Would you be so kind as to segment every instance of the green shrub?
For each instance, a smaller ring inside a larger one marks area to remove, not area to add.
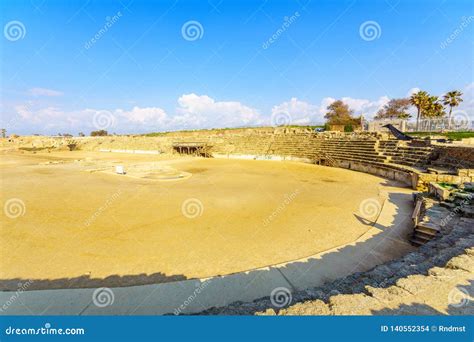
[[[107,136],[108,134],[109,133],[105,130],[100,130],[96,131],[92,131],[90,135],[93,136]]]
[[[352,124],[347,124],[349,125],[345,125],[344,128],[344,132],[352,132],[354,131],[353,128]]]

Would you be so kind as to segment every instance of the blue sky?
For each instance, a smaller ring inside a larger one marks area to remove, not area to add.
[[[436,95],[455,89],[463,90],[465,100],[459,109],[473,116],[473,62],[474,13],[472,1],[411,1],[405,0],[367,1],[228,1],[224,0],[200,1],[46,1],[37,0],[19,1],[5,0],[0,3],[0,15],[3,32],[1,39],[1,102],[2,124],[9,132],[22,134],[41,133],[46,134],[88,132],[99,127],[119,134],[194,128],[263,125],[282,123],[322,123],[325,108],[332,100],[342,98],[358,113],[370,117],[391,98],[406,96],[417,87]],[[185,29],[190,20],[190,32]]]

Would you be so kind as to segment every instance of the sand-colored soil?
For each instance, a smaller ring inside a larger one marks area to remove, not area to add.
[[[377,197],[387,181],[371,175],[340,169],[291,162],[182,158],[153,155],[134,155],[75,151],[46,153],[5,153],[0,156],[1,190],[0,198],[2,205],[12,198],[20,199],[25,205],[25,214],[12,219],[3,212],[0,236],[0,284],[2,289],[15,288],[20,279],[34,279],[34,288],[89,287],[100,285],[121,286],[227,274],[301,258],[355,240],[371,227],[357,218],[361,201]],[[186,178],[174,180],[162,180],[149,174],[133,177],[106,173],[118,164],[143,171],[145,163],[153,163],[153,170],[160,169],[173,173],[192,174]],[[96,171],[104,167],[106,172]]]

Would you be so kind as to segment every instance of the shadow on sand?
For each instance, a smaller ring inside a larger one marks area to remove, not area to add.
[[[377,288],[386,288],[395,284],[397,280],[415,274],[427,274],[428,270],[435,266],[444,266],[452,257],[462,254],[463,250],[437,255],[429,262],[425,262],[426,257],[422,254],[431,255],[435,249],[427,245],[408,255],[414,248],[407,243],[407,235],[411,230],[411,194],[401,193],[390,193],[388,199],[396,207],[391,220],[386,225],[376,222],[371,229],[354,243],[339,247],[306,259],[256,270],[212,278],[204,281],[209,283],[199,295],[199,300],[206,306],[186,312],[205,314],[231,314],[246,315],[271,309],[278,310],[304,301],[320,299],[326,301],[334,294],[348,294],[367,293],[366,286]],[[92,279],[87,276],[67,279],[14,279],[0,280],[2,290],[18,290],[18,283],[30,282],[27,290],[65,288],[121,287],[148,284],[167,283],[188,280],[184,275],[167,276],[161,273],[120,276],[115,275],[99,279]],[[402,305],[396,309],[385,309],[372,312],[378,315],[402,314],[406,313],[440,314],[438,311],[424,304],[415,303],[411,305]],[[287,287],[292,293],[291,300],[282,308],[275,307],[270,299],[271,291],[280,286]],[[196,287],[205,280],[193,280],[191,284],[183,282],[176,286],[182,289],[189,287],[190,291],[172,292],[178,297],[174,300],[179,304],[185,301]],[[453,246],[457,240],[449,237],[442,242],[446,247]],[[460,312],[457,306],[451,305],[449,309],[454,315]],[[392,260],[391,267],[384,265],[377,267],[377,273],[373,270],[375,266]],[[159,312],[173,312],[173,308],[167,307]],[[158,299],[154,297],[156,308],[160,305]],[[371,224],[364,219],[358,217],[365,224]],[[395,260],[405,255],[404,261]],[[473,293],[472,282],[469,291]],[[154,301],[150,296],[146,301]],[[473,305],[470,300],[467,305]],[[135,308],[135,312],[141,312]]]
[[[395,250],[388,251],[392,259],[403,254],[408,250],[406,240],[406,236],[397,229],[406,223],[409,216],[405,207],[402,211],[398,207],[391,225],[387,226],[363,218],[354,213],[354,215],[362,224],[373,227],[369,231],[377,230],[376,234],[363,238],[368,232],[364,233],[357,243],[349,244],[320,253],[315,257],[303,258],[297,261],[289,262],[264,268],[260,268],[239,273],[220,276],[215,279],[239,276],[249,279],[253,279],[263,273],[274,272],[280,272],[292,274],[292,278],[299,278],[310,272],[318,272],[318,277],[324,282],[358,271],[362,268],[364,264],[374,266],[374,258],[382,257],[386,252],[386,247],[392,247],[393,243],[400,244],[400,254]],[[0,291],[16,291],[19,284],[29,282],[30,284],[26,290],[73,288],[121,287],[182,281],[191,279],[182,274],[176,275],[167,275],[160,272],[151,274],[119,275],[113,275],[103,278],[91,278],[87,275],[73,278],[45,279],[23,279],[19,278],[7,279],[0,279]],[[411,195],[402,193],[391,193],[388,199],[394,203],[406,203]],[[347,259],[352,261],[347,263]]]
[[[336,278],[344,282],[342,278],[358,272],[368,271],[375,266],[400,257],[414,250],[408,243],[406,238],[411,228],[411,195],[406,193],[390,193],[387,199],[397,207],[388,225],[370,222],[360,217],[357,218],[365,224],[374,226],[356,241],[356,242],[329,250],[314,256],[283,264],[212,278],[205,292],[213,298],[203,309],[211,308],[203,313],[214,314],[225,313],[250,314],[270,308],[274,308],[269,297],[272,290],[280,286],[287,287],[292,293],[293,301],[287,305],[306,300],[319,298],[324,299],[332,290],[321,286],[325,284],[336,287]],[[25,290],[112,287],[121,287],[174,282],[188,280],[185,275],[167,275],[159,272],[149,275],[145,274],[121,276],[115,275],[104,278],[90,278],[86,276],[58,279],[0,279],[0,288],[4,291],[16,291],[19,285],[28,281],[29,285]],[[224,306],[237,301],[251,301],[260,298],[258,305],[231,312],[226,312],[214,307]],[[366,285],[374,286],[374,279],[351,284],[350,293],[363,292]],[[375,280],[377,284],[392,285],[397,279],[388,280],[383,277]],[[322,287],[323,292],[304,289]],[[183,297],[176,301],[184,301],[189,294],[180,293]],[[412,274],[417,273],[415,268]]]

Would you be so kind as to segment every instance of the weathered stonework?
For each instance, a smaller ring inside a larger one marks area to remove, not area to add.
[[[222,308],[213,308],[202,312],[201,314],[236,315],[256,314],[261,315],[364,315],[370,314],[393,315],[474,314],[474,303],[468,300],[470,285],[474,279],[474,244],[473,219],[467,220],[457,217],[440,236],[400,259],[380,265],[367,272],[356,273],[318,287],[292,293],[292,302],[284,308],[276,308],[269,297],[262,298],[249,303],[237,302]],[[450,297],[452,293],[459,290],[467,294],[463,303],[454,302]]]
[[[404,182],[416,189],[426,189],[430,182],[445,182],[458,184],[474,181],[474,149],[469,147],[434,145],[427,145],[423,142],[410,144],[385,139],[379,134],[351,134],[335,133],[315,134],[309,131],[287,128],[211,131],[181,132],[163,134],[156,137],[134,136],[119,136],[74,138],[78,149],[89,151],[112,150],[132,151],[142,153],[173,153],[173,142],[204,142],[210,145],[213,157],[255,159],[294,160],[346,168]],[[408,314],[474,313],[472,301],[463,306],[451,305],[446,302],[450,292],[460,284],[465,287],[473,279],[474,261],[474,218],[455,215],[446,224],[439,234],[415,251],[399,259],[378,266],[366,272],[356,273],[318,287],[293,292],[291,305],[282,309],[274,308],[268,296],[250,303],[235,303],[226,307],[206,310],[204,314]],[[19,150],[27,153],[57,149],[68,150],[68,140],[64,138],[34,137],[17,137],[9,139],[0,139],[0,147],[4,150]],[[436,166],[442,166],[443,172],[437,173]],[[434,173],[428,173],[428,168],[434,168]]]
[[[166,153],[176,153],[173,149],[173,143],[198,142],[208,144],[212,156],[219,157],[254,159],[297,160],[331,166],[335,166],[378,175],[386,178],[400,181],[415,189],[426,191],[429,182],[443,182],[458,183],[474,181],[474,172],[461,171],[457,174],[458,169],[474,168],[474,148],[462,146],[432,145],[424,140],[409,142],[402,142],[395,140],[388,140],[386,135],[366,132],[356,133],[346,133],[334,132],[314,133],[307,129],[289,128],[257,128],[249,129],[178,132],[164,133],[154,137],[140,136],[124,136],[84,137],[74,138],[77,149],[94,151],[105,150],[152,151]],[[34,150],[38,149],[47,150],[56,149],[67,150],[68,138],[60,137],[19,137],[10,139],[0,139],[1,148]],[[445,169],[435,169],[441,165]]]

